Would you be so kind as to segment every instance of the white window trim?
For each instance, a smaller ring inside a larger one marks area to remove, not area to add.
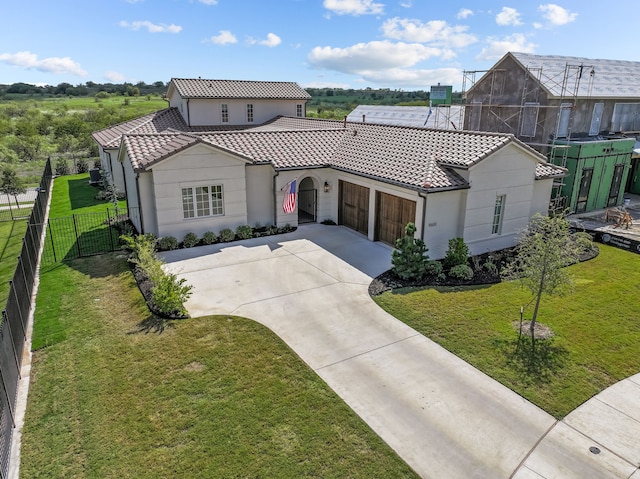
[[[185,220],[191,220],[200,218],[204,218],[220,216],[224,216],[224,189],[222,184],[200,184],[202,185],[188,186],[181,187],[181,195],[183,218]],[[198,208],[197,189],[200,188],[209,188],[207,195],[208,205],[205,206],[208,208],[208,214],[203,214],[203,208]],[[190,204],[184,202],[186,198],[190,198],[190,203],[193,216],[186,216],[189,210],[184,207]],[[220,196],[219,203],[217,197],[214,201],[213,195],[215,189],[217,192],[218,188]],[[184,194],[187,190],[190,191],[188,195]],[[219,210],[222,211],[218,213],[212,213]]]
[[[501,235],[504,217],[504,213],[506,202],[506,195],[505,194],[501,195],[497,195],[495,205],[494,203],[494,208],[492,224],[492,235]]]
[[[253,123],[254,121],[254,105],[251,103],[250,103],[246,105],[247,115],[247,122],[249,123]]]
[[[228,104],[226,103],[222,103],[221,106],[221,122],[224,123],[228,123],[229,121],[229,117]]]

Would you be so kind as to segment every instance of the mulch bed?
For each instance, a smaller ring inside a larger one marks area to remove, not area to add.
[[[426,276],[419,280],[405,280],[399,277],[391,270],[385,272],[373,279],[369,286],[368,292],[371,296],[375,296],[391,290],[403,288],[450,287],[495,284],[502,281],[500,273],[507,263],[513,256],[515,252],[515,248],[509,248],[504,250],[478,255],[475,259],[470,257],[468,265],[474,270],[474,277],[468,281],[450,277],[446,273],[444,278],[432,275]],[[597,256],[599,252],[598,246],[594,245],[593,249],[580,257],[580,262],[589,260]],[[496,270],[492,272],[482,267],[490,258],[496,266]]]

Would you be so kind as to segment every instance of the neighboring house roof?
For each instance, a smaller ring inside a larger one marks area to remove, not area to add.
[[[572,96],[600,98],[640,98],[640,62],[550,55],[538,55],[512,52],[507,54],[511,56],[525,68],[532,70],[533,78],[538,78],[542,86],[553,96]],[[567,84],[563,93],[563,83]]]
[[[468,187],[467,182],[454,170],[469,168],[504,146],[513,143],[524,149],[539,162],[536,172],[536,179],[564,176],[566,170],[546,162],[543,156],[509,134],[451,131],[298,118],[279,117],[269,122],[245,131],[142,135],[125,135],[124,146],[135,170],[147,169],[157,162],[199,142],[223,149],[257,164],[271,163],[276,170],[318,167],[329,167],[415,189],[447,189]]]
[[[458,125],[462,126],[464,114],[464,105],[407,106],[365,105],[359,105],[347,116],[347,120],[353,122],[365,122],[369,123],[404,126],[439,129],[456,129]]]
[[[212,98],[229,99],[277,99],[308,100],[312,97],[295,82],[250,81],[230,80],[196,79],[172,78],[168,89],[175,88],[182,98],[195,98],[208,99]]]
[[[97,142],[101,146],[106,149],[116,149],[120,147],[121,139],[124,134],[154,134],[172,132],[189,132],[244,129],[246,126],[238,125],[240,126],[202,127],[200,126],[196,127],[188,126],[176,107],[168,108],[94,132],[92,136]]]

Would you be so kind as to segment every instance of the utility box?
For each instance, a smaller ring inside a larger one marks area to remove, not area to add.
[[[588,138],[569,140],[554,140],[551,145],[562,146],[557,148],[550,147],[550,162],[567,168],[569,173],[563,180],[561,195],[567,198],[567,206],[570,213],[580,213],[622,205],[629,172],[635,139],[620,138],[610,139],[603,139],[599,137],[588,137]]]

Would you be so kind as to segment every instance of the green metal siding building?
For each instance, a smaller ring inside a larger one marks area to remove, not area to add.
[[[557,147],[550,150],[550,161],[557,165],[567,167],[569,174],[563,180],[561,188],[561,195],[566,197],[566,206],[571,213],[580,213],[622,205],[629,172],[635,140],[625,138],[619,139],[586,138],[577,140],[557,140],[552,143]]]

